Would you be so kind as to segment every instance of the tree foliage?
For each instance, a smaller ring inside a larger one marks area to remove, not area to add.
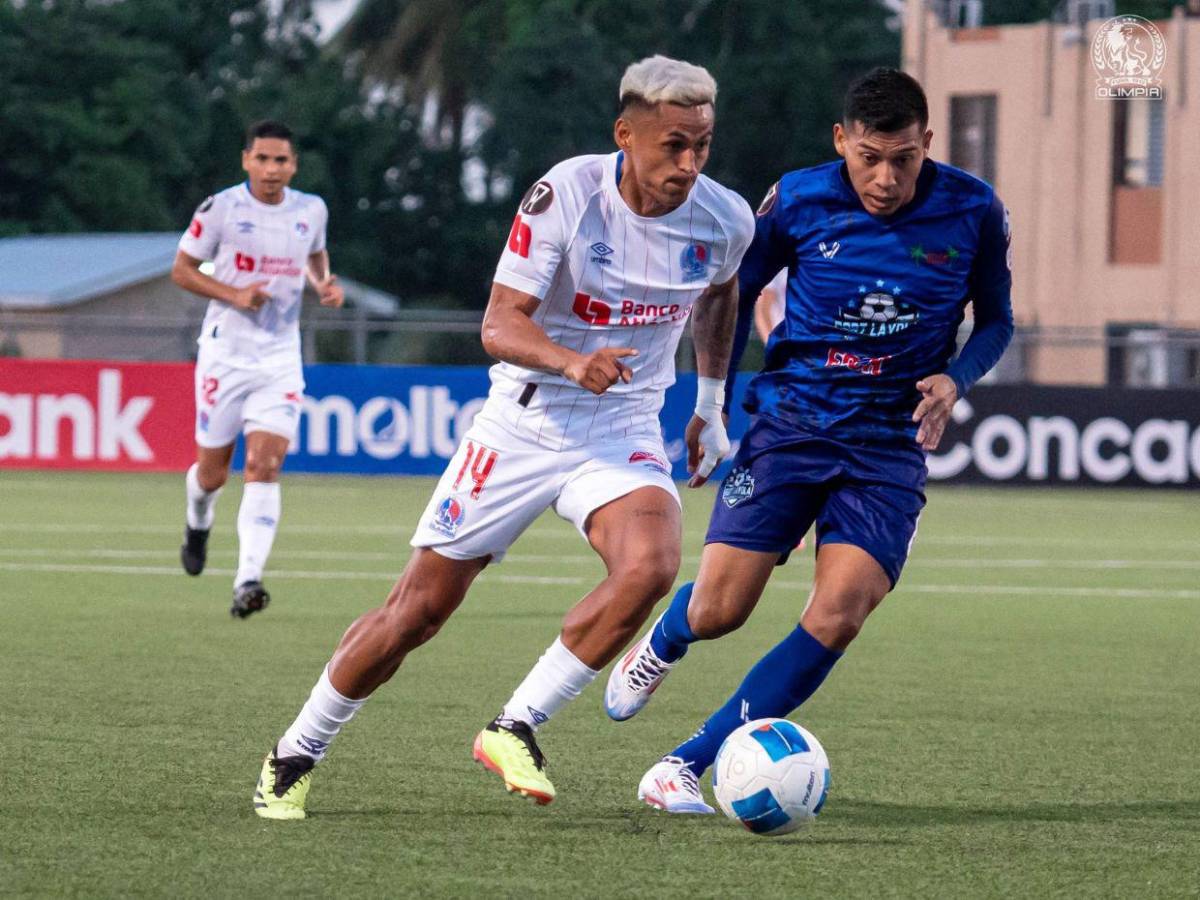
[[[754,202],[781,172],[827,159],[842,91],[852,77],[872,65],[898,62],[899,36],[885,27],[887,12],[876,0],[660,0],[363,0],[349,27],[322,47],[308,0],[0,0],[0,234],[91,230],[130,231],[182,228],[202,197],[242,178],[239,156],[245,125],[268,115],[288,121],[300,136],[297,187],[322,194],[331,209],[330,242],[336,270],[417,301],[480,307],[518,195],[553,164],[571,155],[610,151],[618,81],[628,62],[662,52],[708,66],[719,82],[718,127],[708,173]]]

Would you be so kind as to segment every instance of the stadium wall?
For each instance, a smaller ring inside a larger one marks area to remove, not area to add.
[[[958,404],[941,450],[928,458],[931,481],[993,484],[1200,487],[1200,409],[1195,391],[996,386],[978,388]],[[194,397],[191,364],[84,361],[31,361],[0,358],[0,468],[67,469],[131,471],[183,471],[193,459]],[[306,387],[298,439],[289,452],[287,471],[317,473],[435,475],[441,472],[486,396],[488,383],[486,367],[412,367],[317,365],[305,367]],[[684,373],[668,392],[662,415],[667,447],[676,478],[686,477],[683,433],[694,403],[695,375]],[[748,418],[737,401],[730,429],[734,436],[744,432]],[[739,400],[749,377],[739,379],[734,400]]]

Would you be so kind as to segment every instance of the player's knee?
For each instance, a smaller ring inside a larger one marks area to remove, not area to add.
[[[283,460],[280,454],[268,451],[247,452],[245,463],[245,476],[248,481],[272,482],[278,480]]]
[[[393,592],[382,611],[386,631],[390,638],[394,652],[402,654],[430,640],[443,626],[449,615],[444,604],[439,604],[431,592],[402,581]]]
[[[646,551],[629,560],[615,573],[621,583],[622,594],[643,604],[651,606],[663,597],[671,590],[678,572],[680,562],[678,552],[669,549],[653,548]]]
[[[879,601],[865,591],[855,591],[834,597],[814,597],[802,620],[807,630],[824,645],[836,649],[843,649],[856,639],[865,624],[866,619]]]
[[[224,486],[228,478],[228,469],[217,466],[200,466],[197,471],[197,482],[204,491],[210,492],[215,491]]]
[[[752,608],[741,602],[741,598],[735,594],[730,594],[704,597],[697,603],[695,593],[689,608],[688,619],[694,633],[701,639],[710,640],[718,638],[739,629],[747,620]]]

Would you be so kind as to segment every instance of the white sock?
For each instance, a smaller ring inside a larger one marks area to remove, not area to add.
[[[580,694],[584,688],[594,680],[599,673],[581,662],[558,638],[545,652],[505,705],[502,714],[504,718],[526,722],[534,731],[559,709]]]
[[[201,487],[198,480],[198,463],[193,463],[187,472],[185,480],[187,497],[186,520],[189,528],[203,530],[210,530],[214,519],[216,501],[221,491],[221,487],[209,493]]]
[[[276,482],[245,482],[238,516],[239,562],[234,581],[235,587],[249,581],[261,581],[264,568],[271,551],[281,510],[280,485]]]
[[[365,702],[365,698],[360,700],[354,700],[341,695],[331,684],[326,667],[297,718],[277,744],[277,757],[301,755],[307,756],[318,762],[323,759],[332,740]]]

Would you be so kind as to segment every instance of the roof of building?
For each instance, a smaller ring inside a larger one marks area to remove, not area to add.
[[[178,248],[179,232],[153,232],[149,233],[100,233],[33,235],[0,239],[0,309],[19,310],[48,310],[67,307],[147,281],[166,276],[170,271]],[[340,278],[350,304],[371,315],[392,316],[400,309],[400,302],[395,296],[347,278]]]
[[[171,268],[179,238],[178,233],[162,233],[34,235],[0,239],[0,308],[34,310],[67,306],[166,274]]]

